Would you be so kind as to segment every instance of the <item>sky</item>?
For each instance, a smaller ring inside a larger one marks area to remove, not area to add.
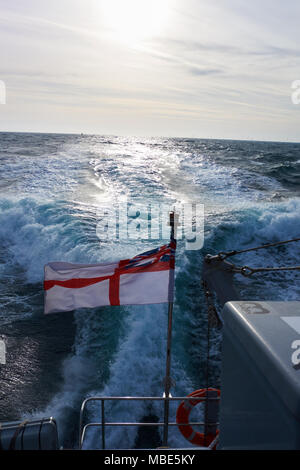
[[[292,102],[292,83],[300,79],[300,0],[59,0],[0,0],[0,92],[5,88],[5,104],[0,104],[0,131],[14,131],[100,134],[286,141],[300,141],[300,105]]]

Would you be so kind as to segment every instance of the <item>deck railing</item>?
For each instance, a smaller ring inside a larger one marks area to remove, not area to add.
[[[130,396],[124,397],[110,397],[108,396],[98,397],[93,396],[85,399],[82,403],[80,412],[79,435],[79,448],[82,449],[87,430],[89,427],[101,427],[102,449],[106,449],[105,434],[106,426],[127,426],[129,427],[134,426],[145,427],[149,426],[162,427],[177,426],[179,425],[175,422],[106,422],[105,415],[105,401],[161,401],[165,402],[166,400],[171,401],[180,401],[195,400],[195,397],[173,397],[169,396],[168,398],[164,397],[134,397]],[[101,402],[101,422],[93,422],[83,425],[84,414],[87,404],[93,401],[97,401]],[[206,426],[207,422],[191,422],[179,424],[182,426]],[[202,401],[218,401],[220,397],[207,397]],[[214,448],[218,440],[218,435],[216,438],[206,449],[210,449]],[[209,425],[217,428],[218,424],[217,422],[210,422]]]

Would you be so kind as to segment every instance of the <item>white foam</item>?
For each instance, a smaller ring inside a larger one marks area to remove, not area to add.
[[[21,266],[28,282],[43,282],[43,265],[50,261],[89,262],[102,262],[131,257],[144,250],[144,245],[139,241],[125,241],[119,245],[110,241],[101,244],[95,239],[97,203],[112,206],[115,201],[131,195],[135,200],[143,194],[144,201],[150,198],[165,202],[200,201],[205,203],[206,243],[216,250],[239,249],[299,235],[300,199],[271,203],[265,203],[270,191],[281,191],[281,185],[275,180],[246,171],[217,164],[195,151],[194,155],[176,147],[174,143],[153,147],[138,144],[134,139],[114,139],[115,145],[106,146],[106,140],[95,139],[86,144],[67,145],[54,157],[46,157],[30,158],[23,162],[7,163],[7,169],[16,180],[16,184],[10,186],[10,199],[0,203],[0,239],[4,242],[11,262]],[[123,318],[117,319],[112,311],[105,327],[100,320],[101,311],[75,312],[77,328],[74,354],[63,363],[64,384],[44,411],[36,411],[40,416],[53,415],[59,422],[60,434],[66,434],[70,413],[78,412],[81,400],[88,395],[139,396],[161,396],[163,391],[162,380],[165,374],[166,309],[163,305],[142,307],[130,307],[118,311]],[[286,274],[279,290],[278,280],[268,277],[260,277],[258,281],[244,279],[240,281],[246,295],[268,296],[273,298],[292,299],[299,297],[299,289],[294,281],[294,274]],[[199,344],[192,345],[180,356],[183,346],[174,349],[171,374],[176,383],[172,395],[186,395],[196,388],[185,369],[184,360],[198,353]],[[115,405],[107,405],[108,419],[120,421],[139,420],[150,412],[162,419],[162,406],[155,402],[150,410],[143,402],[137,402],[132,410],[125,401]],[[278,252],[253,252],[237,258],[238,262],[252,266],[293,263],[299,258],[299,249],[293,245],[286,247],[284,257]],[[107,430],[107,445],[114,448],[134,446],[137,430],[133,427],[126,430],[112,428]],[[200,278],[200,253],[185,257],[182,252],[177,257],[187,283],[196,271]],[[199,326],[195,318],[190,318],[187,310],[176,313],[181,316],[178,322],[183,332]],[[171,446],[188,447],[189,443],[183,439],[176,427],[171,429],[169,442]],[[98,447],[100,433],[98,429],[87,436],[86,448]],[[190,305],[197,301],[189,289],[187,295],[183,289],[179,294],[189,296],[182,299],[182,305]],[[99,408],[92,407],[88,419],[100,421]],[[173,421],[177,403],[171,406],[171,417]],[[177,340],[182,342],[182,336],[175,326]],[[66,198],[64,204],[57,201],[62,195]],[[1,267],[5,275],[7,266]],[[99,384],[95,384],[95,378],[99,379]]]
[[[127,335],[119,346],[115,359],[110,368],[110,378],[103,389],[95,390],[90,395],[113,396],[163,396],[163,380],[165,373],[166,341],[167,327],[167,317],[166,306],[154,306],[132,307],[128,308],[129,314],[126,327]],[[135,420],[140,420],[149,413],[149,404],[141,401],[135,402],[133,406],[124,401],[116,403],[107,403],[106,408],[111,421],[118,421],[131,422]],[[106,438],[108,448],[129,448],[133,447],[137,431],[136,427],[124,429],[120,428],[108,428]],[[172,376],[176,383],[176,391],[183,393],[188,385],[191,386],[181,365],[173,358]],[[99,432],[95,431],[87,438],[86,448],[97,448],[99,444]],[[163,405],[152,401],[151,413],[157,415],[162,420]],[[91,420],[99,419],[99,412],[97,410],[89,416]],[[174,420],[174,406],[170,405],[173,413]],[[175,409],[179,406],[177,402]]]

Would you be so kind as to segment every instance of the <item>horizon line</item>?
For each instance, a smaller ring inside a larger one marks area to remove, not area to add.
[[[272,140],[256,139],[254,138],[250,139],[232,138],[206,137],[179,136],[157,135],[148,136],[146,135],[124,134],[108,134],[106,133],[102,134],[87,132],[71,132],[37,131],[11,131],[0,130],[0,134],[30,134],[53,135],[95,136],[115,137],[119,138],[125,137],[151,139],[159,138],[164,139],[182,139],[205,140],[235,141],[240,142],[252,142],[271,143],[294,144],[300,144],[300,141],[292,141]]]

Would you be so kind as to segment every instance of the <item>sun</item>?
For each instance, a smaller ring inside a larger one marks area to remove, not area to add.
[[[168,0],[105,0],[101,1],[103,18],[105,24],[115,38],[125,42],[136,42],[156,35],[162,30],[163,26],[166,22],[168,11]]]

